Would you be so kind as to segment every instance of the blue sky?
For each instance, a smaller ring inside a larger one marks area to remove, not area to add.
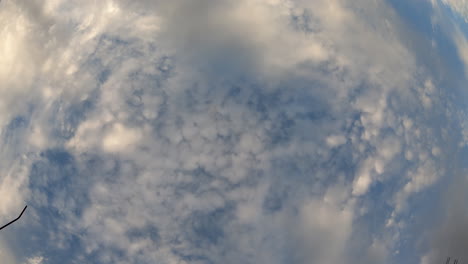
[[[220,263],[325,264],[348,263],[443,263],[448,255],[468,262],[464,246],[468,243],[466,202],[468,138],[466,74],[468,70],[468,3],[460,0],[405,1],[343,0],[197,0],[161,0],[49,1],[4,0],[0,4],[0,222],[10,222],[27,203],[28,209],[20,221],[0,232],[0,260],[13,264],[105,263]]]

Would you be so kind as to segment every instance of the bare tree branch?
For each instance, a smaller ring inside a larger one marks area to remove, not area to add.
[[[1,227],[0,226],[0,230],[1,230],[6,227],[13,223],[19,219],[20,219],[23,214],[25,211],[27,207],[27,205],[26,205],[19,216],[18,217],[7,224]]]

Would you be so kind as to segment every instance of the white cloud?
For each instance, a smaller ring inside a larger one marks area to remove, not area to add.
[[[329,147],[334,147],[339,146],[345,143],[346,142],[346,138],[344,136],[340,135],[333,135],[326,138],[326,140],[327,145],[331,146]]]
[[[468,42],[465,35],[461,32],[459,28],[455,28],[454,40],[457,47],[459,56],[463,63],[464,63],[465,73],[468,73]]]
[[[14,254],[13,255],[9,246],[8,247],[8,242],[7,244],[3,238],[1,241],[0,239],[0,246],[1,250],[0,251],[0,256],[2,260],[6,263],[10,263],[14,264],[19,263],[15,257]]]
[[[442,4],[443,3],[451,8],[456,12],[463,17],[465,17],[465,21],[468,14],[468,1],[464,0],[442,0]]]
[[[27,264],[40,264],[44,263],[43,260],[44,262],[44,258],[41,256],[37,256],[35,257],[29,258],[26,263]]]
[[[322,201],[311,201],[304,206],[301,211],[301,223],[298,231],[301,241],[299,246],[297,263],[309,263],[311,261],[329,264],[345,261],[344,256],[344,250],[346,249],[352,228],[353,208],[347,208],[341,209],[332,204],[325,203]]]
[[[136,144],[137,144],[141,137],[142,137],[141,132],[136,129],[127,128],[123,124],[117,123],[112,125],[112,127],[103,140],[103,146],[104,150],[113,152],[114,151],[127,151]]]

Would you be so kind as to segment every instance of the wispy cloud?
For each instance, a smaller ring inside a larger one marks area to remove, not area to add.
[[[442,0],[442,4],[443,3],[448,6],[455,12],[459,14],[461,16],[466,20],[467,20],[468,10],[468,1],[464,0]]]

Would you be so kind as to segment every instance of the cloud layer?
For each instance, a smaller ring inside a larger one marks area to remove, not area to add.
[[[464,198],[450,196],[448,190],[465,185],[463,161],[466,139],[463,71],[435,70],[465,64],[466,39],[459,24],[443,22],[447,15],[438,3],[426,3],[431,32],[422,32],[415,22],[407,19],[401,7],[392,2],[335,0],[293,1],[282,0],[198,1],[58,1],[4,1],[0,5],[0,58],[0,112],[1,144],[0,189],[0,221],[8,221],[25,202],[30,208],[21,223],[2,233],[0,253],[12,263],[335,263],[434,263],[450,254],[464,254],[456,247],[444,247],[461,226],[466,213],[457,205],[445,212],[446,205]],[[431,208],[450,217],[434,215]]]

